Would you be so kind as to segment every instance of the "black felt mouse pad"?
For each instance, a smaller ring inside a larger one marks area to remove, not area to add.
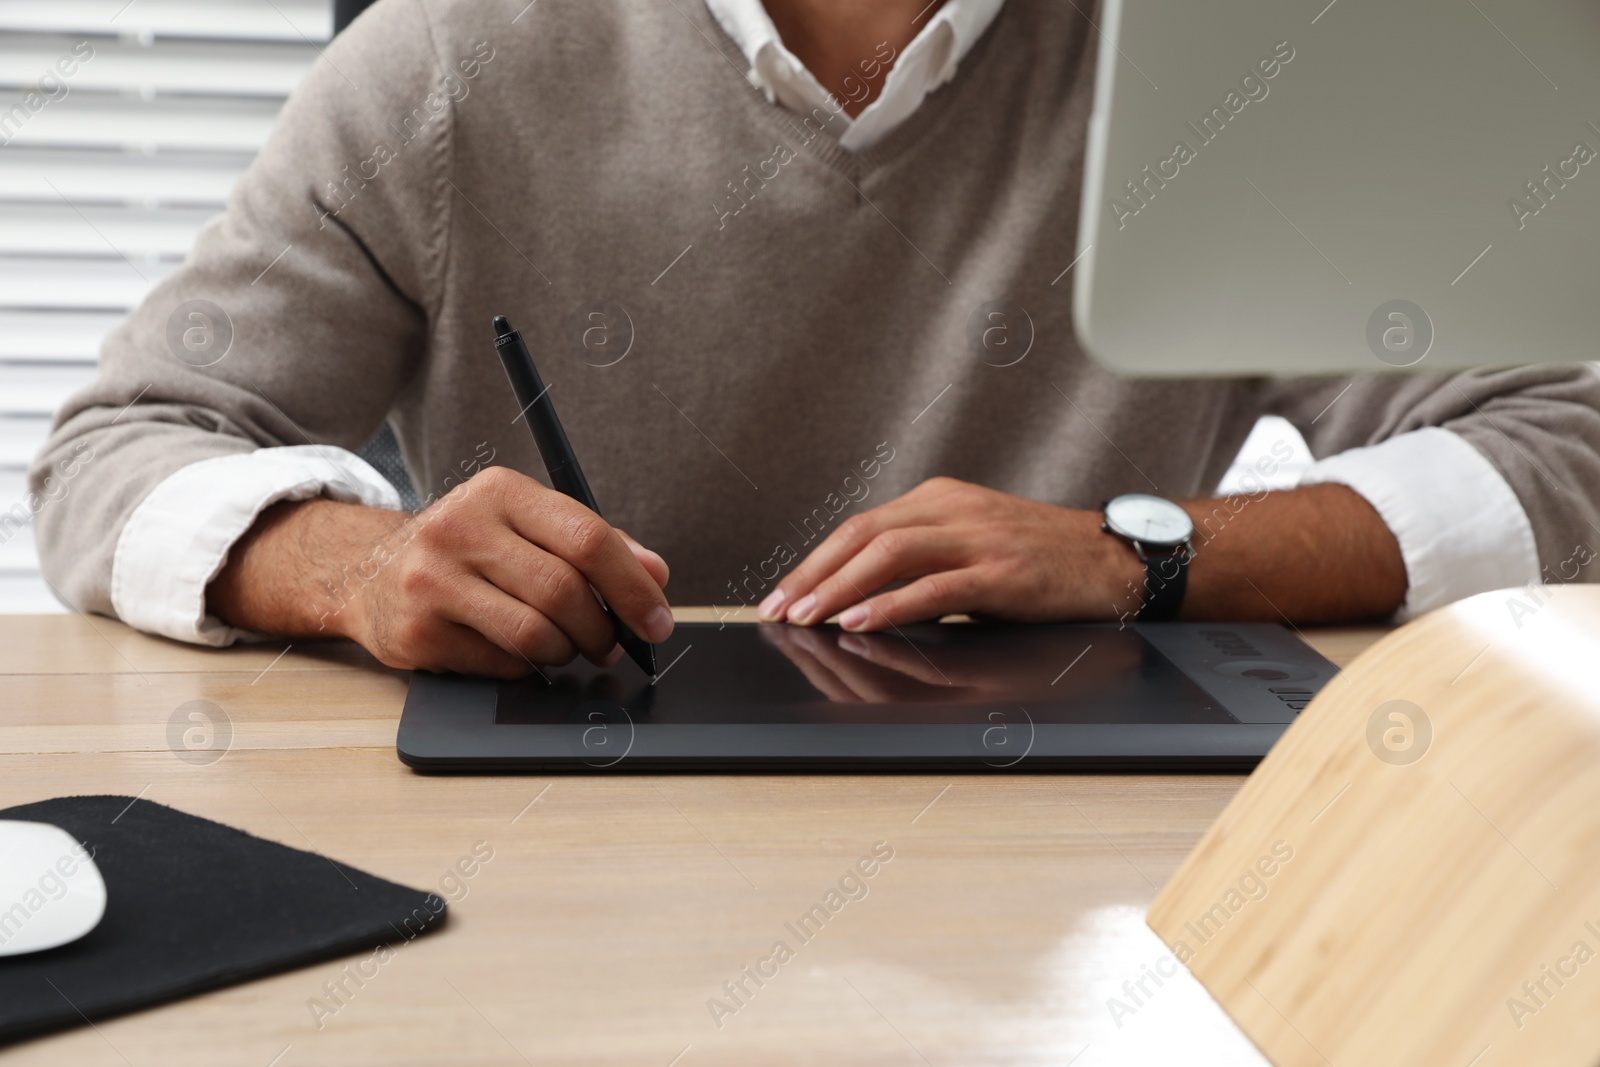
[[[0,1042],[140,1008],[388,943],[407,940],[444,922],[445,902],[436,895],[403,887],[313,853],[283,846],[165,806],[125,796],[85,796],[54,799],[0,810],[0,818],[44,822],[59,826],[89,849],[107,887],[107,909],[97,929],[72,944],[33,954],[0,958]]]

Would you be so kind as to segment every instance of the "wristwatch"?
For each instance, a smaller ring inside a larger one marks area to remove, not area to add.
[[[1128,541],[1146,568],[1139,622],[1164,621],[1176,618],[1186,591],[1188,565],[1193,553],[1191,542],[1195,527],[1188,514],[1175,503],[1157,496],[1136,493],[1117,496],[1104,504],[1102,530]]]

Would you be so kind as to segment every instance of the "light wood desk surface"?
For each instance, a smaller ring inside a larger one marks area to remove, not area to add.
[[[103,617],[0,617],[0,807],[70,794],[119,793],[160,802],[453,899],[449,924],[375,964],[363,953],[0,1050],[0,1064],[299,1066],[313,1064],[627,1064],[648,1067],[757,1064],[1261,1064],[1260,1056],[1186,972],[1125,991],[1151,968],[1167,974],[1166,949],[1143,923],[1149,902],[1244,779],[1217,775],[425,777],[399,763],[393,745],[407,679],[345,644],[197,650],[139,634]],[[174,709],[195,698],[215,702],[231,720],[232,741],[224,757],[202,766],[176,756],[167,738]],[[894,855],[807,943],[788,929],[882,841]],[[722,990],[781,939],[793,954],[741,1007]],[[1375,628],[1307,631],[1310,642],[1341,666],[1384,631]],[[494,854],[470,879],[446,883],[447,871],[476,849]],[[713,1021],[710,997],[738,1010]],[[342,981],[349,994],[330,999],[324,983]],[[679,619],[712,618],[690,608]]]

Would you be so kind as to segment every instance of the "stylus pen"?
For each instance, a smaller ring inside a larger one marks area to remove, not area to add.
[[[527,347],[519,333],[513,329],[504,315],[493,318],[496,349],[555,490],[576,500],[598,515],[600,511]],[[623,623],[596,590],[596,595],[613,624],[617,641],[641,670],[651,677],[656,676],[656,660],[653,646],[638,637]]]

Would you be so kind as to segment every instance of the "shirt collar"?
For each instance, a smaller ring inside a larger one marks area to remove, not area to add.
[[[909,112],[921,98],[953,78],[959,64],[996,16],[1004,0],[947,0],[895,60],[877,99],[853,121],[840,110],[833,118],[846,129],[858,123],[873,126],[882,125],[878,111]],[[746,77],[770,99],[792,110],[807,111],[826,104],[830,95],[784,44],[760,0],[705,0],[710,13],[743,53],[750,67]]]

